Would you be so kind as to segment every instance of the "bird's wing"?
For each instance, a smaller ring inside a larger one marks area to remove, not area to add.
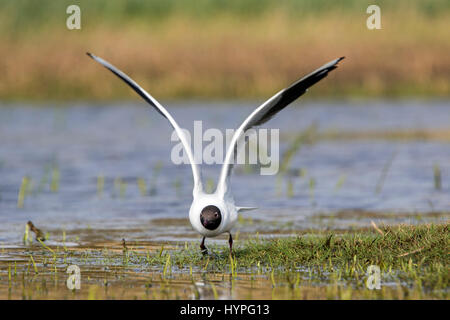
[[[233,135],[231,142],[228,148],[224,162],[221,171],[217,188],[217,193],[224,194],[229,192],[229,179],[237,152],[237,145],[239,140],[245,133],[249,129],[262,124],[268,121],[276,114],[305,93],[309,88],[319,81],[327,76],[329,72],[337,68],[337,64],[345,57],[341,57],[326,64],[297,81],[287,88],[283,89],[253,111],[245,120]]]
[[[171,125],[175,130],[182,144],[190,162],[192,169],[193,176],[194,180],[194,186],[193,193],[194,195],[203,190],[200,171],[194,160],[192,151],[185,134],[167,110],[155,99],[147,92],[142,88],[134,81],[124,73],[112,65],[108,62],[90,53],[86,54],[98,62],[117,76],[121,79],[127,84],[147,102],[154,108],[164,117],[168,120]]]

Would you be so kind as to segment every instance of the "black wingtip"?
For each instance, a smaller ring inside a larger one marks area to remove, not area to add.
[[[94,58],[93,54],[89,53],[91,52],[86,52],[86,53],[89,57]]]
[[[345,59],[345,56],[343,56],[339,58],[338,57],[337,62],[339,62],[344,59]]]

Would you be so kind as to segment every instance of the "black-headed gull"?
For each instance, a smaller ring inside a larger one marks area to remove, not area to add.
[[[203,253],[208,253],[204,243],[206,237],[214,237],[224,233],[229,233],[229,245],[231,254],[233,241],[231,231],[238,219],[238,212],[246,210],[250,210],[255,208],[236,206],[230,190],[230,178],[239,139],[243,136],[248,129],[258,126],[266,122],[279,112],[306,92],[308,88],[327,76],[329,72],[335,69],[337,65],[344,57],[333,60],[297,81],[287,88],[280,91],[252,112],[235,132],[229,145],[221,171],[217,187],[215,193],[206,193],[203,188],[200,170],[195,162],[192,151],[185,134],[167,110],[155,99],[124,73],[106,61],[90,53],[86,53],[92,58],[107,68],[126,83],[147,102],[169,121],[176,132],[183,146],[191,165],[194,180],[193,199],[189,214],[189,219],[193,228],[203,236],[200,247]]]

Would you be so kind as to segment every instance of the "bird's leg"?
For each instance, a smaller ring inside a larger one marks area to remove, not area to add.
[[[228,243],[229,241],[230,254],[232,254],[232,250],[233,240],[231,233],[229,233],[229,238]]]
[[[202,253],[205,255],[209,252],[208,251],[204,243],[205,241],[205,237],[203,237],[200,247]]]

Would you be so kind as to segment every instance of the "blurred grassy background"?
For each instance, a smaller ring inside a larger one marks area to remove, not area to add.
[[[98,0],[94,1],[58,0],[0,0],[0,100],[94,100],[135,98],[126,86],[87,57],[84,52],[89,51],[110,61],[130,75],[158,99],[255,99],[267,98],[304,74],[339,56],[346,56],[339,71],[329,75],[332,79],[315,87],[307,97],[449,97],[450,59],[450,0],[393,0],[379,1],[353,0],[337,1],[327,0],[203,0],[191,1],[161,0]],[[366,8],[374,2],[381,7],[382,30],[367,30],[366,25]],[[75,3],[81,7],[81,30],[67,30],[66,25],[66,7]]]

